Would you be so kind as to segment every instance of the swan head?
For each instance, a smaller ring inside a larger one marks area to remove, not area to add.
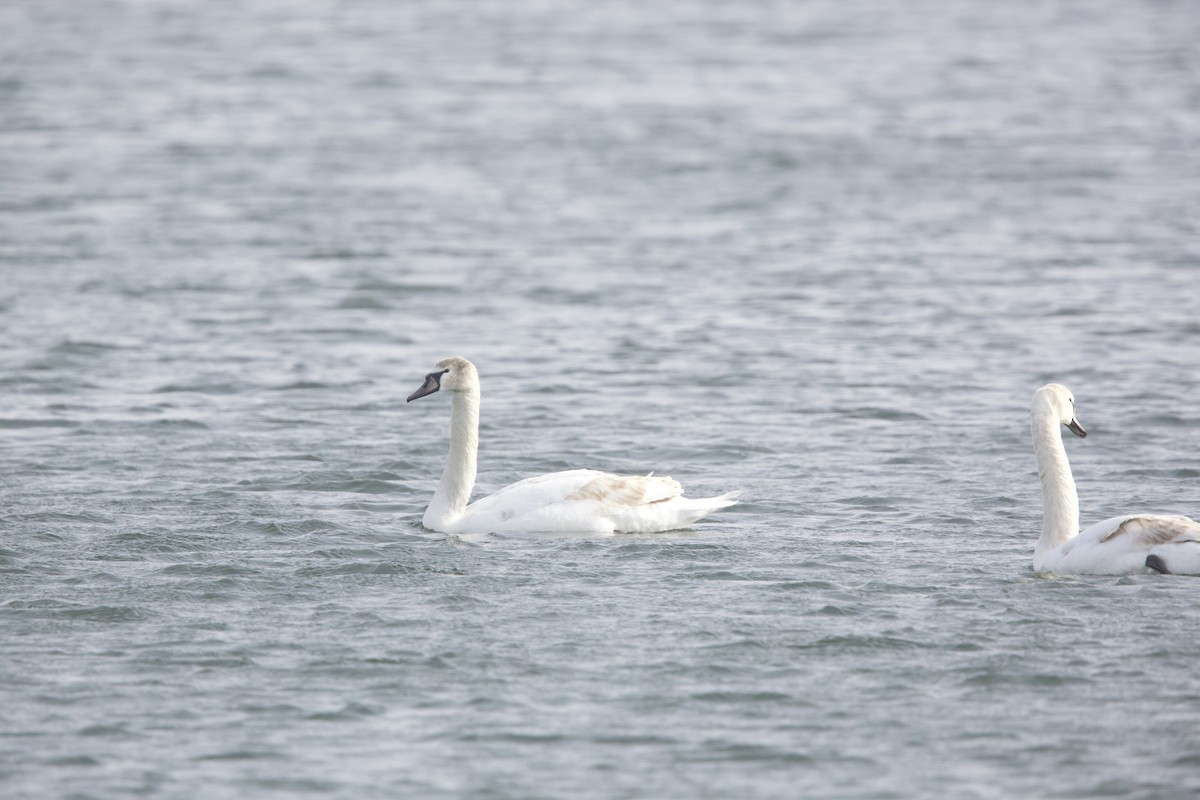
[[[1046,409],[1042,413],[1049,414],[1076,435],[1083,438],[1087,435],[1086,431],[1076,418],[1073,395],[1067,387],[1059,384],[1049,384],[1037,390],[1034,396],[1034,405],[1035,413],[1040,409]]]
[[[440,390],[451,392],[479,392],[479,382],[476,368],[469,360],[459,357],[449,357],[438,362],[433,372],[427,374],[421,387],[407,397],[407,402],[432,394]]]

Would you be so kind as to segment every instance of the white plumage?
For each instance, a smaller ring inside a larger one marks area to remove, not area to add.
[[[1087,434],[1075,417],[1073,397],[1067,387],[1050,383],[1035,392],[1032,408],[1032,435],[1044,497],[1043,530],[1034,553],[1034,569],[1038,572],[1089,574],[1131,574],[1149,571],[1200,574],[1200,524],[1185,516],[1135,514],[1110,518],[1079,532],[1078,495],[1062,440],[1061,426],[1065,425],[1081,438]]]
[[[422,521],[429,529],[454,534],[501,532],[656,532],[686,527],[712,511],[735,504],[738,492],[694,500],[682,496],[682,486],[671,477],[621,476],[593,470],[571,470],[529,478],[510,485],[468,505],[477,469],[480,386],[475,366],[465,358],[453,357],[440,361],[408,402],[440,390],[452,393],[450,451],[439,485]]]

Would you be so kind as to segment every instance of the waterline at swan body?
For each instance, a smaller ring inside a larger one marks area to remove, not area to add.
[[[683,497],[681,484],[669,477],[641,476],[620,476],[593,470],[571,470],[529,478],[510,485],[468,505],[477,470],[480,385],[475,365],[461,356],[441,360],[407,402],[441,391],[451,393],[450,453],[439,484],[422,522],[432,530],[453,534],[516,532],[650,533],[686,527],[713,511],[736,503],[737,491],[715,497],[694,499]]]
[[[1044,498],[1043,530],[1035,549],[1033,567],[1039,573],[1122,575],[1154,571],[1164,573],[1200,574],[1200,523],[1183,516],[1136,514],[1113,517],[1079,532],[1078,495],[1062,440],[1061,427],[1065,426],[1079,437],[1086,437],[1086,432],[1076,419],[1073,396],[1067,388],[1058,384],[1049,384],[1035,392],[1032,408],[1032,436]]]

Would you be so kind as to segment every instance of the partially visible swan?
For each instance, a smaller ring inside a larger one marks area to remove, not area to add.
[[[1065,386],[1050,383],[1035,392],[1032,407],[1032,436],[1044,498],[1043,531],[1036,546],[1033,563],[1036,572],[1119,575],[1146,572],[1200,574],[1200,524],[1187,517],[1141,514],[1113,517],[1079,532],[1078,496],[1062,440],[1060,425],[1064,425],[1077,436],[1084,437],[1086,432],[1076,419],[1072,394]]]
[[[735,504],[739,492],[698,499],[684,498],[681,485],[670,477],[636,476],[626,477],[593,470],[575,470],[553,473],[522,480],[468,505],[477,470],[480,385],[475,366],[463,357],[451,357],[438,362],[435,371],[426,375],[423,385],[407,398],[408,402],[442,390],[451,393],[450,452],[439,485],[422,519],[425,527],[444,533],[467,534],[498,532],[657,532],[686,527],[712,511]]]

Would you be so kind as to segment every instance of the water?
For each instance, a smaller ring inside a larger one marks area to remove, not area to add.
[[[0,11],[0,656],[0,787],[6,797],[672,798],[1187,797],[1200,790],[1200,690],[1194,578],[1037,578],[1030,566],[1041,501],[1027,428],[1032,390],[1053,379],[1071,386],[1090,437],[1068,443],[1087,522],[1132,510],[1200,514],[1197,282],[1200,259],[1200,19],[1191,3],[763,3],[14,2]],[[696,496],[743,489],[744,502],[685,531],[653,536],[508,536],[453,541],[419,526],[446,452],[446,398],[403,402],[436,360],[455,353],[479,364],[484,390],[480,491],[546,471],[578,467],[674,475]]]

